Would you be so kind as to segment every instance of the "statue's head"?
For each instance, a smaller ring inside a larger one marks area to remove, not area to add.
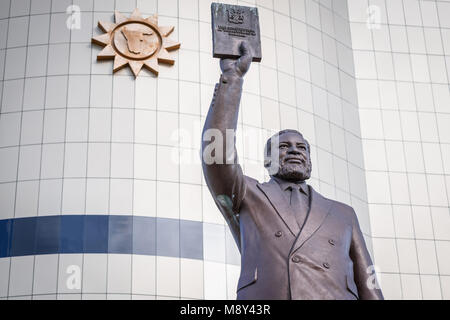
[[[310,156],[310,145],[300,132],[291,129],[287,129],[279,132],[268,139],[265,148],[265,156],[264,165],[268,170],[270,175],[289,181],[303,181],[309,179],[311,175],[312,166]]]

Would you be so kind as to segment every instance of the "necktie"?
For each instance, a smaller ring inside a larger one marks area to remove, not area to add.
[[[290,186],[291,192],[290,204],[294,212],[295,216],[295,217],[300,228],[302,227],[305,221],[307,213],[307,209],[299,189],[300,187],[296,185],[296,186]]]

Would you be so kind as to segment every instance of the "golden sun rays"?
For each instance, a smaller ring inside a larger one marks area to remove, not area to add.
[[[105,47],[97,56],[97,60],[101,60],[114,59],[113,73],[129,65],[135,77],[137,77],[142,68],[145,67],[157,76],[159,72],[159,63],[163,63],[173,65],[175,61],[168,52],[180,48],[180,43],[167,38],[174,30],[174,26],[158,26],[158,16],[154,15],[144,19],[138,9],[135,9],[129,18],[117,11],[115,13],[115,23],[100,21],[98,23],[99,28],[105,33],[92,38],[92,43]]]

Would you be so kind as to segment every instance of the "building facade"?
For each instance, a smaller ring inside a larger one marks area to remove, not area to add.
[[[210,0],[0,0],[0,299],[234,299],[239,271],[240,257],[234,241],[203,180],[200,161],[201,128],[220,72],[218,60],[212,57]],[[268,136],[281,129],[292,128],[300,130],[312,146],[313,173],[309,184],[324,195],[355,207],[364,236],[374,260],[386,298],[450,299],[450,220],[449,203],[450,117],[449,76],[450,50],[449,1],[409,0],[251,0],[225,2],[259,7],[263,62],[253,63],[245,79],[238,129],[237,147],[244,173],[261,181],[269,179],[263,167],[263,147]],[[137,7],[144,15],[159,14],[159,24],[176,26],[170,37],[181,42],[181,49],[170,53],[176,61],[174,66],[161,65],[158,78],[144,69],[136,79],[127,67],[112,75],[112,61],[95,61],[101,48],[91,43],[91,38],[103,33],[97,25],[97,21],[113,21],[115,9],[127,16]]]
[[[450,64],[450,2],[405,0],[370,1],[349,1],[349,11],[363,149],[374,256],[381,273],[381,279],[390,297],[398,299],[450,299],[450,220],[449,216],[450,106],[449,86]]]

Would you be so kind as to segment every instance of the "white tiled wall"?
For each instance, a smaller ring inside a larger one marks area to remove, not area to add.
[[[448,49],[449,42],[448,17],[450,2],[441,0],[348,0],[353,52],[354,57],[364,155],[364,165],[367,182],[369,208],[372,230],[375,261],[382,273],[382,287],[387,298],[402,299],[448,299],[447,258],[450,254],[448,235],[450,215],[447,171],[443,170],[449,161],[447,132],[450,109]]]

